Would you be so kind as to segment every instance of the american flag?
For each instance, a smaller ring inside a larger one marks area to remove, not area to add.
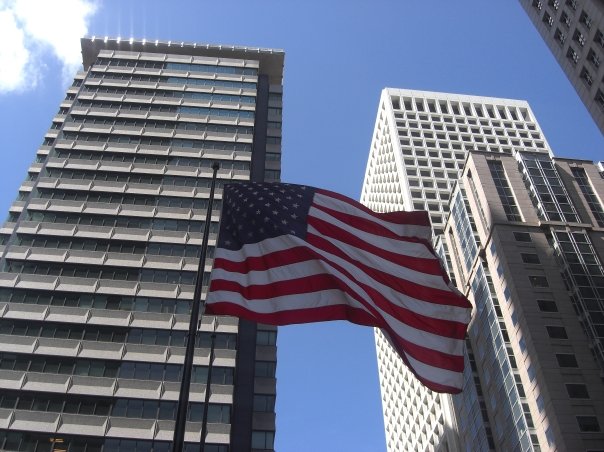
[[[219,236],[206,304],[206,313],[236,316],[267,324],[280,325],[333,320],[347,320],[357,324],[380,328],[411,370],[426,387],[439,392],[458,393],[462,386],[464,338],[472,306],[450,283],[430,244],[431,230],[427,212],[375,213],[353,200],[333,192],[301,185],[266,183],[225,184],[223,196],[223,208]]]

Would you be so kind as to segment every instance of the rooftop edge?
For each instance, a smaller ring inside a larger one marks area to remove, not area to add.
[[[86,71],[94,63],[100,50],[107,50],[174,54],[179,55],[207,56],[220,58],[249,59],[257,60],[259,64],[259,73],[268,76],[271,84],[282,84],[285,52],[280,49],[273,49],[253,47],[180,42],[139,39],[104,38],[89,37],[81,39],[83,67]]]

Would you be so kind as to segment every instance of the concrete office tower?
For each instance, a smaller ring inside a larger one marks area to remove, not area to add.
[[[475,150],[509,155],[516,149],[537,151],[548,156],[550,149],[528,104],[523,101],[395,89],[384,89],[381,96],[360,202],[377,211],[412,210],[429,210],[436,238],[443,233],[451,199],[451,192],[462,170],[468,151]],[[459,445],[449,397],[435,394],[424,388],[406,368],[383,336],[376,331],[376,344],[388,451],[426,450],[457,450]],[[474,446],[483,450],[492,443],[486,412],[479,410],[483,400],[476,391],[473,378],[469,377],[465,393],[475,404],[468,421],[473,422]],[[438,245],[446,257],[445,242]]]
[[[480,407],[487,414],[496,450],[587,451],[601,450],[604,443],[604,351],[602,341],[604,337],[604,215],[604,180],[593,162],[579,160],[551,158],[547,154],[515,150],[512,155],[475,152],[470,153],[459,182],[452,194],[452,209],[444,233],[457,285],[473,303],[475,310],[469,330],[469,352],[471,364],[466,373],[475,378],[484,402]],[[473,445],[468,417],[478,415],[467,409],[457,416],[461,442],[467,450],[484,450]],[[467,393],[454,396],[455,408],[471,406]]]
[[[567,76],[600,129],[604,134],[604,3],[600,0],[519,0],[529,17],[548,46]]]
[[[218,187],[229,180],[277,181],[280,176],[282,81],[284,54],[278,50],[187,43],[82,39],[83,72],[78,73],[59,108],[0,232],[0,450],[170,451],[180,384],[186,334],[209,191],[212,162],[219,161]],[[273,450],[275,411],[276,329],[226,317],[219,318],[211,390],[206,452]],[[198,450],[209,353],[211,318],[203,318],[197,342],[186,433],[187,450]],[[221,196],[219,188],[212,220],[210,247],[215,244]]]

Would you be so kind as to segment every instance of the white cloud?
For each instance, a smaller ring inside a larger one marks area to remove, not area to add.
[[[30,58],[30,53],[25,44],[25,37],[23,32],[19,27],[13,15],[8,11],[0,10],[0,92],[22,89],[25,85],[35,83],[35,76],[30,73],[26,75]],[[24,81],[29,78],[28,82]]]
[[[43,55],[49,51],[62,63],[64,81],[71,79],[73,75],[81,66],[80,38],[87,34],[89,20],[98,7],[92,0],[63,0],[56,2],[45,0],[0,0],[0,92],[31,89],[36,86],[44,69]]]

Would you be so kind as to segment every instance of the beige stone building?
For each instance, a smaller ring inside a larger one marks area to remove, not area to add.
[[[604,134],[604,3],[600,0],[519,0],[529,17],[565,73],[599,128]]]
[[[459,287],[474,304],[475,310],[468,337],[469,369],[484,402],[492,432],[493,442],[497,450],[529,450],[588,451],[601,450],[604,440],[604,355],[602,342],[604,338],[604,203],[604,180],[597,166],[588,161],[552,158],[545,154],[515,150],[511,155],[471,152],[452,196],[452,206],[443,237],[451,258],[451,270]],[[456,408],[464,405],[465,394],[453,397]],[[458,415],[458,424],[462,425],[467,421]]]

